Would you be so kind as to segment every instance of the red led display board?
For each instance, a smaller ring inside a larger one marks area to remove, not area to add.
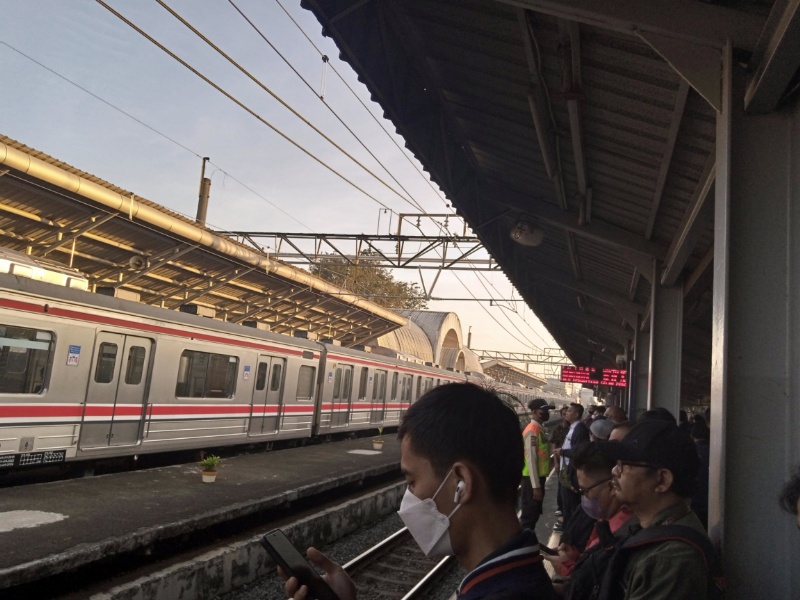
[[[621,369],[588,367],[562,366],[560,381],[565,382],[577,383],[591,385],[602,385],[618,387],[627,387],[627,369]]]

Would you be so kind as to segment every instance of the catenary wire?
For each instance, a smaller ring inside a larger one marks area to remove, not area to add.
[[[384,132],[391,141],[405,158],[426,182],[440,201],[447,205],[447,201],[441,196],[441,192],[435,188],[429,177],[422,172],[419,167],[407,154],[391,134],[370,110],[338,71],[333,64],[329,63],[332,70],[375,122]],[[321,56],[325,56],[324,54],[303,29],[281,2],[280,0],[275,1],[304,37],[319,54]]]
[[[291,63],[264,34],[253,22],[232,0],[227,0],[231,5],[264,41],[284,62],[297,76],[306,86],[323,104],[339,122],[354,138],[364,149],[383,169],[394,182],[405,192],[408,197],[407,201],[420,211],[425,212],[424,208],[415,200],[412,195],[389,170],[350,127],[345,122],[324,98],[324,95],[317,95],[313,87]]]
[[[369,174],[388,189],[413,207],[418,208],[412,201],[405,197],[392,187],[375,173],[349,153],[302,115],[256,77],[215,44],[162,0],[155,0],[160,5],[203,41],[263,90],[267,93],[340,152]]]
[[[134,30],[200,78],[259,121],[271,129],[291,144],[341,179],[384,208],[393,212],[395,211],[329,165],[268,121],[213,81],[172,52],[102,0],[94,0]]]
[[[93,97],[109,107],[125,116],[198,158],[202,158],[201,154],[185,145],[133,115],[120,108],[112,103],[63,75],[4,41],[0,40],[1,44],[71,85]],[[227,171],[220,165],[209,159],[209,162],[227,176],[274,208],[282,213],[303,227],[313,232],[311,228],[276,204],[269,200]],[[183,215],[189,217],[191,215]]]

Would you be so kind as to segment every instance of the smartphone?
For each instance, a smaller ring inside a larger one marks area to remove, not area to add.
[[[540,549],[540,553],[541,552],[548,555],[554,556],[559,555],[557,551],[542,544],[539,544]]]
[[[300,584],[308,586],[310,598],[318,600],[339,600],[338,597],[316,570],[292,543],[282,530],[276,529],[266,534],[261,538],[260,542],[273,559],[283,570],[286,574],[297,578]]]

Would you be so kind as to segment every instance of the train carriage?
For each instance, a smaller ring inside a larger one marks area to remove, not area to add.
[[[0,273],[0,468],[302,438],[395,426],[413,401],[436,385],[470,379],[487,383],[460,373],[351,348],[283,335],[8,274]]]

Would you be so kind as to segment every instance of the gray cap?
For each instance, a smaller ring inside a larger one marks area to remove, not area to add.
[[[609,419],[599,419],[591,422],[590,429],[591,433],[599,440],[608,440],[611,432],[617,424]]]

